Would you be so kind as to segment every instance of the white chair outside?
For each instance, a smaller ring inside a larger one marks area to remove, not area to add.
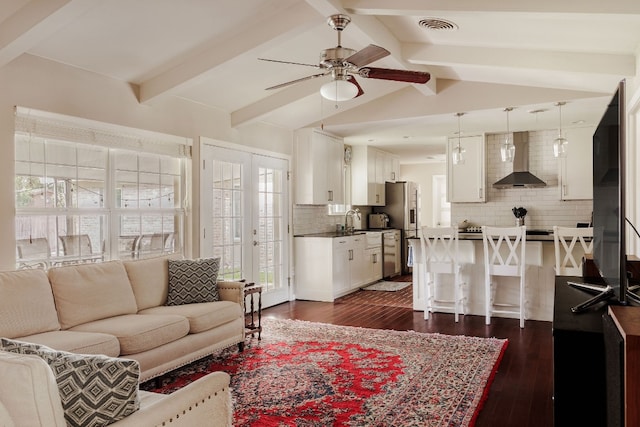
[[[459,313],[464,314],[464,295],[460,272],[458,240],[458,227],[422,227],[420,236],[422,265],[424,266],[424,293],[425,297],[424,318],[428,321],[430,313],[439,309],[453,310],[455,322],[459,322]],[[453,276],[453,299],[436,298],[436,278],[437,274],[449,274]]]
[[[593,228],[578,228],[553,226],[554,237],[555,257],[555,274],[558,276],[582,276],[582,255],[593,253]],[[579,241],[580,245],[576,245]]]
[[[485,268],[485,302],[486,324],[489,325],[493,314],[517,314],[520,320],[520,327],[524,328],[525,314],[525,282],[526,260],[525,256],[526,240],[526,226],[514,227],[496,227],[482,226],[483,237]],[[497,288],[497,282],[494,283],[494,276],[519,277],[518,303],[504,301],[500,302],[495,300]]]

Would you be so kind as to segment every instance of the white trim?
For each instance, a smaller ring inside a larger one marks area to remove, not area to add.
[[[15,131],[27,134],[31,134],[45,138],[58,139],[70,142],[99,145],[111,148],[118,148],[182,158],[190,158],[193,139],[106,123],[75,117],[62,115],[18,106],[15,110]]]
[[[200,139],[200,146],[207,145],[230,149],[243,152],[281,159],[291,161],[293,156],[286,154],[262,149],[236,143],[229,142],[215,139],[207,137],[201,136]],[[289,165],[291,170],[291,162]]]

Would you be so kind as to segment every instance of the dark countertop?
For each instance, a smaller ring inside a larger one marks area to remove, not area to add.
[[[337,238],[346,236],[359,235],[363,235],[369,232],[377,232],[394,231],[395,229],[386,228],[388,229],[366,229],[356,230],[352,233],[338,232],[334,231],[330,232],[312,233],[306,234],[299,234],[293,236],[295,237],[314,237],[333,238]]]
[[[553,241],[554,239],[552,231],[547,231],[548,234],[544,234],[544,230],[533,230],[532,229],[533,233],[527,232],[526,241]],[[482,232],[459,232],[457,237],[461,240],[483,240]]]
[[[526,238],[527,241],[554,241],[553,231],[549,230],[528,230]],[[459,240],[482,240],[483,238],[482,232],[459,232],[458,235]],[[420,239],[417,237],[411,237],[408,239]]]

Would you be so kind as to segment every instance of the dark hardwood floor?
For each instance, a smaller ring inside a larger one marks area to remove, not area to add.
[[[483,316],[460,316],[460,323],[455,323],[452,314],[436,313],[426,322],[423,318],[423,313],[405,307],[359,304],[355,298],[331,303],[304,301],[293,301],[263,310],[263,316],[284,319],[296,319],[342,325],[363,327],[473,336],[507,338],[509,343],[482,410],[476,422],[476,427],[553,427],[552,327],[550,322],[527,321],[524,329],[519,328],[518,319],[493,318],[490,326],[485,325]]]

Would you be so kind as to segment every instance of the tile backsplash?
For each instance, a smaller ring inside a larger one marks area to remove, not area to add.
[[[500,162],[499,146],[507,134],[494,134],[486,135],[486,184],[487,190],[485,203],[451,203],[452,224],[456,224],[466,219],[473,225],[511,226],[515,224],[515,218],[512,212],[512,207],[523,207],[527,209],[525,224],[530,228],[548,229],[555,225],[573,227],[579,222],[590,222],[592,210],[592,200],[561,201],[558,183],[558,161],[552,154],[552,143],[558,132],[554,130],[529,132],[529,171],[544,181],[548,186],[541,188],[494,189],[491,184],[512,172],[512,163],[504,163]]]
[[[336,224],[344,224],[344,215],[328,215],[328,206],[320,205],[293,205],[293,235],[311,234],[315,233],[332,232],[336,230]],[[371,211],[371,207],[360,206],[362,228],[366,227],[366,220],[367,216]],[[355,227],[359,228],[356,222]]]

